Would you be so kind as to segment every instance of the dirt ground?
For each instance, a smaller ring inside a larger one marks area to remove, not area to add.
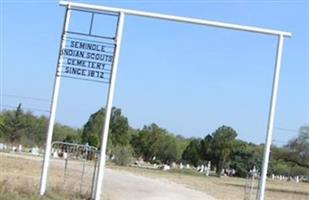
[[[202,199],[209,200],[214,200],[214,198],[204,192],[189,188],[185,185],[165,180],[154,179],[150,177],[146,177],[122,170],[108,168],[105,170],[103,188],[103,199],[110,200],[134,200],[138,199],[143,200],[169,200],[173,199],[182,200],[198,200]],[[39,180],[42,158],[17,155],[4,154],[0,154],[0,168],[1,172],[0,177],[0,184],[4,184],[8,186],[1,189],[7,192],[15,192],[23,194],[34,194],[38,191],[39,185]],[[82,162],[69,162],[66,174],[64,172],[64,162],[61,160],[52,160],[49,176],[50,187],[52,192],[59,194],[62,193],[66,198],[73,199],[83,199],[82,195],[86,192],[90,192],[91,180],[90,176],[93,174],[93,169],[87,162],[85,173],[83,180],[84,184],[80,185],[81,178],[80,173],[82,169]],[[65,193],[69,191],[76,193],[82,192],[80,197],[67,194]],[[67,177],[64,183],[63,176]],[[49,196],[53,196],[50,192]]]
[[[203,191],[217,199],[228,200],[237,200],[245,198],[245,191],[246,179],[233,177],[206,177],[202,175],[182,174],[177,171],[175,172],[171,171],[167,172],[155,170],[149,170],[141,169],[130,167],[119,167],[113,166],[115,168],[148,177],[152,177],[154,179],[166,180],[174,182],[183,184],[190,188],[201,191]],[[265,196],[265,200],[309,200],[309,183],[299,183],[283,181],[275,181],[267,180]],[[257,191],[253,190],[250,200],[253,200]],[[258,180],[255,181],[255,186],[259,185],[258,184]]]
[[[183,200],[190,199],[194,200],[202,199],[209,200],[216,199],[229,200],[244,199],[245,190],[244,189],[246,179],[223,177],[224,178],[207,177],[199,175],[185,174],[173,171],[167,172],[156,170],[149,170],[130,167],[121,167],[109,165],[105,171],[103,190],[103,194],[104,200],[165,200],[170,199]],[[34,200],[42,199],[37,194],[39,187],[39,181],[41,170],[42,158],[22,155],[0,153],[0,199],[7,200],[11,199]],[[45,200],[76,199],[86,199],[89,195],[92,182],[91,177],[93,173],[93,163],[86,163],[85,168],[85,175],[81,178],[82,162],[70,161],[68,164],[68,170],[64,172],[64,160],[53,160],[50,168],[49,179],[48,194]],[[309,183],[296,183],[277,181],[267,181],[266,200],[309,200]],[[80,185],[82,179],[84,184]]]

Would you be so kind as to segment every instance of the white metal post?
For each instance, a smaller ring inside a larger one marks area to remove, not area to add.
[[[100,200],[101,198],[101,193],[103,184],[104,170],[106,158],[106,152],[108,136],[109,130],[112,105],[114,94],[115,84],[120,52],[120,47],[121,43],[124,24],[125,14],[122,12],[120,12],[117,26],[116,39],[116,43],[113,62],[111,79],[108,93],[106,109],[104,127],[102,133],[100,156],[100,158],[98,168],[98,172],[96,185],[95,192],[95,200]]]
[[[267,133],[264,152],[262,169],[260,182],[260,186],[259,190],[258,197],[259,200],[263,200],[264,198],[267,175],[267,174],[269,159],[271,144],[272,140],[272,136],[274,124],[276,107],[277,98],[279,82],[282,57],[284,39],[284,35],[279,35],[278,38],[278,44],[277,49],[276,62],[273,80],[272,92],[270,106],[268,122]]]
[[[44,195],[46,191],[48,173],[49,165],[51,150],[51,145],[53,133],[54,125],[55,121],[57,104],[59,93],[60,87],[61,73],[63,65],[63,57],[61,54],[61,49],[64,49],[66,44],[66,40],[64,38],[65,34],[69,27],[70,16],[71,12],[69,4],[66,8],[64,21],[62,34],[61,36],[61,40],[58,58],[57,63],[58,61],[57,66],[55,78],[54,85],[53,95],[51,104],[49,120],[49,124],[47,133],[46,142],[45,152],[41,177],[40,191],[40,195]]]

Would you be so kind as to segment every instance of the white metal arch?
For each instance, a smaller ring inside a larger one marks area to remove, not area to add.
[[[170,15],[133,10],[109,7],[79,3],[67,1],[60,1],[59,4],[66,7],[66,11],[63,29],[63,35],[68,29],[71,9],[86,11],[90,12],[105,13],[107,12],[117,14],[119,17],[116,36],[116,47],[112,67],[112,73],[108,93],[104,126],[102,134],[101,149],[100,159],[97,179],[94,200],[101,200],[101,195],[105,162],[105,154],[107,145],[108,133],[109,128],[111,111],[114,93],[114,89],[116,78],[122,36],[125,17],[125,15],[137,16],[165,20],[173,21],[220,28],[264,34],[278,37],[276,61],[273,78],[272,90],[269,109],[267,131],[264,153],[262,170],[259,193],[258,194],[259,200],[263,200],[264,196],[271,143],[274,124],[276,105],[280,74],[283,46],[285,37],[290,37],[293,35],[289,32],[270,29],[221,22]],[[55,79],[53,95],[49,120],[49,125],[47,134],[46,147],[42,172],[40,194],[44,196],[46,189],[47,179],[49,160],[54,123],[60,85],[60,77],[56,75]],[[62,68],[62,57],[59,55],[60,64],[57,67]],[[62,41],[60,45],[60,49],[65,46],[65,42]]]

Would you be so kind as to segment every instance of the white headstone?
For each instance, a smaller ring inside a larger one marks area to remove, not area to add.
[[[68,158],[68,156],[66,152],[63,152],[63,158],[66,159]]]
[[[183,164],[181,163],[180,162],[179,168],[182,169],[184,168]]]
[[[207,166],[206,172],[206,176],[209,176],[211,168],[211,161],[208,161]]]
[[[190,165],[188,164],[186,164],[186,169],[190,169]]]
[[[200,170],[200,172],[204,172],[204,165],[201,165]]]
[[[58,158],[59,156],[58,157],[58,152],[57,151],[53,151],[52,154],[53,158]]]
[[[210,167],[209,169],[207,166],[205,175],[208,176],[209,176],[210,172]]]
[[[38,147],[33,147],[31,150],[31,154],[34,155],[39,155],[39,151]]]
[[[254,166],[252,171],[255,175],[256,171],[257,173],[256,166]]]
[[[221,171],[221,175],[224,175],[225,177],[225,169],[222,169]]]
[[[163,168],[164,171],[170,170],[170,166],[169,165],[165,165],[164,163]]]
[[[18,152],[22,152],[22,145],[19,145],[18,148]]]

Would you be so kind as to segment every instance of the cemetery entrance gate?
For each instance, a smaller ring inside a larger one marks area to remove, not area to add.
[[[46,189],[49,161],[51,152],[51,144],[57,104],[60,86],[61,77],[67,77],[109,83],[108,97],[107,98],[105,119],[103,127],[97,178],[95,185],[95,191],[94,200],[101,200],[101,195],[107,143],[112,105],[118,65],[124,22],[126,15],[166,20],[199,25],[242,31],[264,34],[277,37],[278,42],[275,69],[274,69],[272,89],[268,117],[268,121],[260,184],[258,195],[259,200],[263,200],[264,196],[269,157],[273,131],[277,98],[283,47],[285,37],[291,37],[291,33],[282,31],[228,23],[169,15],[109,7],[65,1],[60,1],[60,5],[66,7],[66,10],[61,40],[57,67],[54,85],[53,96],[50,110],[49,125],[47,134],[46,145],[41,181],[40,194],[44,196]],[[117,27],[115,33],[115,37],[110,38],[100,35],[93,35],[92,30],[93,17],[97,14],[112,15],[118,17]],[[85,33],[73,32],[69,30],[69,23],[72,10],[91,13],[92,17],[89,27],[89,32]],[[79,61],[73,61],[71,57],[80,57]],[[89,69],[89,66],[96,66],[97,70]],[[67,44],[69,39],[74,40],[70,42],[70,46],[68,49]],[[104,40],[102,41],[93,40],[94,38]],[[82,41],[86,45],[80,45]],[[80,50],[77,54],[76,48]]]
[[[94,189],[95,179],[97,172],[97,166],[98,162],[99,152],[96,147],[90,146],[87,144],[83,145],[74,143],[63,142],[59,141],[54,141],[51,146],[51,155],[53,159],[51,163],[51,174],[54,175],[63,177],[63,182],[58,183],[57,187],[64,189],[68,189],[75,194],[86,197],[88,199],[94,198]]]

